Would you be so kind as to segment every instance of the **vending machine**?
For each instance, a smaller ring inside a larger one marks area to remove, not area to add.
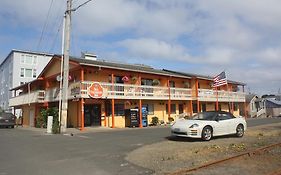
[[[125,112],[125,127],[139,127],[139,118],[138,109],[126,109]]]

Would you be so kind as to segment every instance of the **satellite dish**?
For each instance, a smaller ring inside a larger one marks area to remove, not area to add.
[[[56,79],[59,83],[62,79],[60,75],[59,74],[56,78]]]

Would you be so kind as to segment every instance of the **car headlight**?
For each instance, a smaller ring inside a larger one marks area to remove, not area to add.
[[[195,128],[200,126],[198,124],[194,124],[189,127],[190,128]]]

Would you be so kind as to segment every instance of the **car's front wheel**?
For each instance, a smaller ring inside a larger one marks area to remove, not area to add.
[[[243,137],[244,133],[244,128],[242,124],[239,124],[236,129],[236,136],[239,137]]]
[[[203,128],[201,136],[202,140],[207,141],[211,140],[213,132],[211,127],[207,126]]]

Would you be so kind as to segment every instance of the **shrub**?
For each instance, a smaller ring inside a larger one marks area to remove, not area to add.
[[[168,117],[168,120],[170,123],[174,121],[174,118],[170,117]]]
[[[154,116],[153,118],[152,116],[152,125],[156,126],[159,122],[159,121],[158,117]]]
[[[56,134],[59,133],[60,125],[59,126],[58,115],[58,109],[56,108],[50,108],[46,109],[42,109],[41,112],[41,116],[39,116],[36,120],[36,127],[42,128],[46,128],[47,126],[47,120],[48,116],[53,116],[53,120],[52,133]]]

